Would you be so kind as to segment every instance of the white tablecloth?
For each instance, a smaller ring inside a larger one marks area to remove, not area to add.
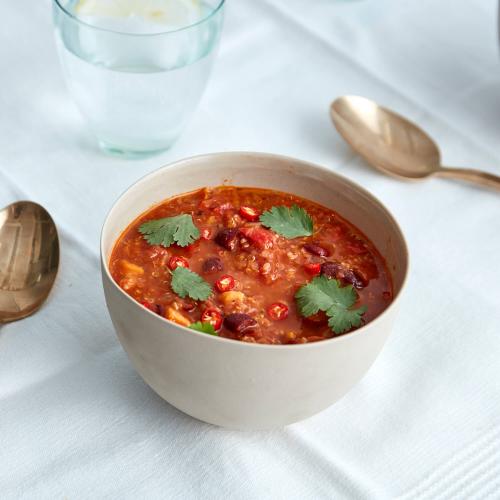
[[[418,121],[440,142],[445,164],[482,167],[500,175],[500,71],[497,44],[495,0],[370,0],[347,2],[328,0],[230,0],[221,49],[209,87],[196,114],[180,141],[165,155],[133,162],[106,156],[97,150],[64,87],[53,42],[49,1],[16,0],[0,4],[0,207],[23,197],[45,204],[59,225],[62,247],[62,266],[55,289],[44,309],[28,320],[0,327],[0,499],[195,498],[274,499],[359,498],[500,498],[500,198],[497,194],[452,181],[435,180],[409,185],[373,172],[345,146],[330,124],[327,107],[334,97],[347,93],[367,95]],[[287,154],[325,165],[365,186],[390,207],[407,233],[412,256],[411,277],[394,332],[378,360],[361,383],[336,405],[309,420],[278,431],[253,433],[231,432],[198,422],[174,409],[151,391],[136,374],[116,338],[103,300],[98,262],[98,240],[103,219],[112,202],[130,183],[161,165],[182,157],[220,150],[256,150]]]

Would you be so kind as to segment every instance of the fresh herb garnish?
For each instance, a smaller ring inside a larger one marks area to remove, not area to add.
[[[315,314],[319,311],[324,311],[329,318],[328,324],[334,333],[340,334],[349,330],[353,327],[361,326],[362,316],[366,311],[366,305],[356,309],[351,309],[357,298],[357,293],[351,285],[341,287],[339,282],[334,279],[329,279],[323,275],[315,278],[309,283],[301,287],[297,292],[295,296],[298,308],[302,316],[307,317]]]
[[[199,322],[192,323],[189,327],[190,329],[204,333],[216,336],[218,335],[214,328],[215,327],[211,324],[206,322],[197,321]]]
[[[362,316],[366,311],[367,307],[364,305],[356,309],[344,309],[343,307],[333,306],[325,313],[329,316],[328,324],[334,333],[343,333],[354,327],[359,327],[362,323]]]
[[[143,235],[147,242],[152,245],[160,245],[167,247],[175,243],[182,247],[188,246],[199,238],[200,234],[199,229],[194,225],[191,214],[182,214],[181,215],[154,220],[143,223],[139,228],[139,232]]]
[[[313,233],[313,221],[309,214],[302,208],[296,205],[290,207],[284,206],[275,206],[260,215],[260,222],[265,226],[271,229],[275,232],[289,239],[304,236],[311,236]]]
[[[194,300],[206,300],[210,295],[212,291],[210,284],[206,282],[203,278],[196,273],[184,267],[176,267],[172,273],[171,287],[176,294],[182,298],[189,297]]]

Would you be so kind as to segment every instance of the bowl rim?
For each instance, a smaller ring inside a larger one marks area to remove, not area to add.
[[[141,311],[150,315],[162,325],[172,327],[184,335],[189,334],[215,342],[224,342],[237,347],[247,347],[251,349],[276,349],[280,350],[317,349],[322,345],[349,341],[352,337],[362,335],[366,329],[377,324],[394,309],[399,302],[403,291],[407,285],[410,267],[410,258],[407,241],[399,224],[391,212],[378,198],[354,181],[323,166],[304,160],[284,155],[271,153],[248,151],[226,151],[201,154],[175,160],[146,174],[130,185],[116,198],[107,213],[101,230],[100,241],[100,250],[101,270],[111,283],[113,288],[117,291]],[[336,177],[360,191],[370,200],[381,207],[385,214],[392,223],[401,242],[406,265],[400,288],[384,311],[370,322],[351,332],[317,342],[301,344],[268,344],[250,343],[203,333],[175,323],[147,309],[120,288],[111,275],[109,269],[109,264],[105,258],[104,245],[104,232],[118,203],[129,191],[149,178],[158,175],[162,172],[171,168],[180,167],[195,160],[211,159],[223,156],[235,156],[233,155],[258,156],[263,158],[290,161],[296,163],[300,163],[329,175]]]

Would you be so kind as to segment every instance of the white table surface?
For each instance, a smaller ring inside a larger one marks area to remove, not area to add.
[[[62,248],[61,271],[53,294],[44,308],[30,319],[0,327],[0,498],[55,499],[135,498],[276,499],[357,498],[500,498],[500,196],[453,181],[436,180],[411,185],[379,175],[354,156],[332,129],[327,112],[331,99],[347,92],[369,96],[420,122],[440,143],[446,164],[482,167],[500,175],[500,77],[495,0],[366,0],[347,2],[328,0],[229,0],[223,41],[213,76],[194,119],[178,143],[165,155],[133,162],[106,156],[99,152],[64,88],[53,42],[50,1],[16,0],[0,4],[0,207],[23,197],[45,204],[59,226]],[[103,299],[98,261],[98,240],[103,219],[112,202],[131,182],[167,162],[194,154],[223,150],[256,150],[287,154],[325,165],[365,186],[391,208],[407,234],[412,256],[411,276],[397,325],[384,350],[363,381],[335,406],[308,420],[281,430],[253,433],[231,432],[198,422],[174,409],[153,393],[136,374],[116,339]]]

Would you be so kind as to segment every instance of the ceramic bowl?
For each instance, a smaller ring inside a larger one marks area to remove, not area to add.
[[[135,368],[149,386],[168,402],[183,412],[208,423],[234,429],[265,429],[283,426],[308,418],[335,403],[363,377],[378,355],[391,331],[408,271],[408,253],[404,237],[397,223],[382,203],[358,185],[327,169],[304,161],[275,155],[245,152],[208,154],[175,162],[147,175],[132,186],[116,201],[105,221],[101,239],[102,278],[107,305],[119,339]],[[336,211],[364,232],[385,258],[393,278],[394,300],[384,312],[374,320],[352,333],[316,343],[297,345],[270,345],[252,344],[206,335],[174,324],[140,306],[115,283],[110,274],[108,264],[113,245],[124,229],[140,214],[166,198],[206,186],[216,186],[222,184],[269,188],[292,193],[317,202]]]

